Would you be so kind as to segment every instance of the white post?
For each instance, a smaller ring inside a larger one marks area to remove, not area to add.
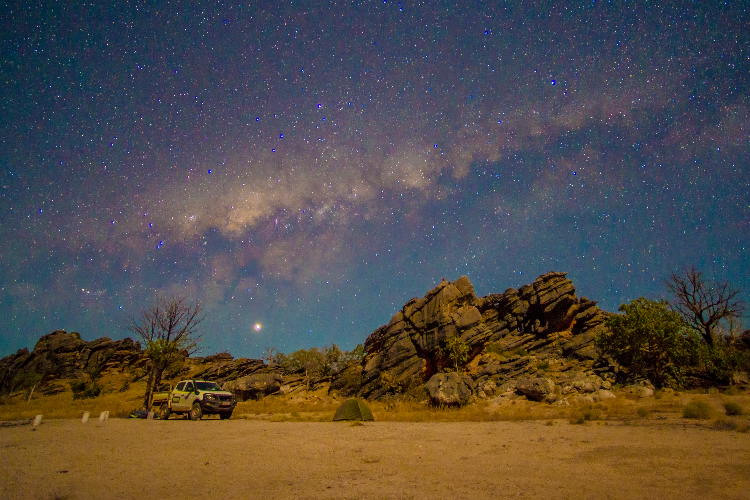
[[[147,415],[147,419],[149,420],[153,420],[154,418],[154,413],[153,411],[149,411]]]
[[[83,423],[87,423],[89,419],[90,413],[89,411],[85,411],[84,413],[83,411],[82,422]]]
[[[109,413],[108,411],[102,411],[99,417],[99,421],[102,422],[108,419]]]
[[[41,424],[42,420],[42,415],[40,414],[41,415],[36,415],[36,416],[33,421],[33,427],[35,427]]]

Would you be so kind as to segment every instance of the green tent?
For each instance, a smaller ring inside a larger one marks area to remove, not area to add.
[[[368,406],[361,400],[357,398],[353,398],[344,402],[337,410],[334,416],[333,421],[351,420],[374,421],[374,418],[372,413]]]

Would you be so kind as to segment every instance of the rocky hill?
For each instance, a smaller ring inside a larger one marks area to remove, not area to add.
[[[143,367],[147,361],[143,356],[141,345],[128,338],[118,341],[114,341],[107,337],[88,342],[81,340],[80,334],[76,332],[68,333],[62,329],[40,337],[31,353],[26,347],[15,354],[0,359],[0,393],[8,393],[17,388],[24,378],[32,374],[40,376],[40,388],[42,393],[51,394],[63,391],[68,387],[60,383],[63,379],[81,378],[86,374],[110,370]]]
[[[593,340],[603,327],[608,314],[597,307],[596,302],[575,296],[575,287],[565,274],[552,272],[541,276],[529,285],[478,298],[469,279],[464,276],[453,282],[443,281],[421,298],[412,299],[385,325],[373,332],[365,342],[366,355],[361,365],[347,367],[327,377],[314,380],[312,384],[330,383],[330,389],[373,399],[425,388],[433,402],[439,404],[463,404],[472,399],[516,392],[536,400],[565,402],[572,398],[603,398],[614,378],[613,368],[601,361]],[[106,337],[89,342],[82,341],[79,334],[56,331],[40,338],[33,350],[23,349],[0,360],[0,392],[7,393],[19,388],[25,376],[41,376],[40,392],[48,394],[66,390],[65,379],[83,378],[88,374],[116,369],[138,375],[148,363],[139,344],[130,339],[114,341]],[[278,366],[269,366],[259,359],[234,359],[228,352],[202,358],[189,358],[186,369],[193,376],[218,381],[244,399],[293,392],[307,386],[301,371],[289,372]],[[457,337],[469,348],[462,372],[450,371],[451,362],[445,348],[447,339]]]
[[[593,342],[609,314],[599,309],[595,302],[575,296],[575,287],[565,274],[551,272],[536,279],[532,284],[480,298],[476,296],[472,285],[465,276],[453,282],[443,281],[423,297],[410,300],[389,322],[369,336],[365,344],[366,357],[363,366],[361,396],[376,398],[390,391],[403,391],[426,383],[431,397],[436,403],[465,403],[471,396],[486,397],[503,391],[520,391],[533,399],[562,400],[566,395],[598,391],[614,379],[609,366],[595,363],[600,355]],[[444,372],[451,365],[444,348],[445,340],[458,335],[469,348],[468,361],[464,374]]]

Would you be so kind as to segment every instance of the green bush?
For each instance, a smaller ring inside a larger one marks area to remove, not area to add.
[[[683,410],[683,418],[705,420],[710,418],[712,410],[711,406],[707,402],[693,400],[688,403]]]
[[[653,301],[640,297],[629,304],[622,304],[618,310],[625,314],[610,317],[605,324],[610,329],[597,336],[596,343],[605,356],[609,356],[626,369],[632,377],[644,376],[651,380],[657,387],[682,385],[683,371],[693,361],[700,338],[690,330],[680,314],[670,309],[666,301]]]
[[[733,416],[742,415],[743,411],[742,407],[738,404],[730,401],[724,403],[725,414],[728,416]]]
[[[70,383],[71,390],[72,390],[74,399],[89,399],[98,397],[102,389],[94,382],[88,383],[84,381],[75,381]]]
[[[443,350],[445,354],[450,361],[455,371],[460,372],[467,361],[470,348],[466,342],[459,336],[456,335],[447,339]]]
[[[336,374],[333,379],[331,385],[331,389],[338,390],[344,395],[347,396],[356,395],[360,389],[362,384],[362,369],[361,365],[351,364]]]
[[[708,378],[721,385],[728,385],[735,371],[747,370],[750,366],[747,350],[739,349],[731,341],[726,338],[719,338],[712,347],[702,342],[696,352],[695,359],[695,365],[703,370]]]

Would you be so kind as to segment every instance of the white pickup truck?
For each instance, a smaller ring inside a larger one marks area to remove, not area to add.
[[[160,416],[161,420],[167,420],[171,414],[185,414],[192,420],[200,420],[204,414],[218,414],[222,420],[230,418],[237,402],[236,398],[232,393],[222,390],[217,383],[203,380],[185,380],[178,383],[170,393],[168,400],[160,406]]]

